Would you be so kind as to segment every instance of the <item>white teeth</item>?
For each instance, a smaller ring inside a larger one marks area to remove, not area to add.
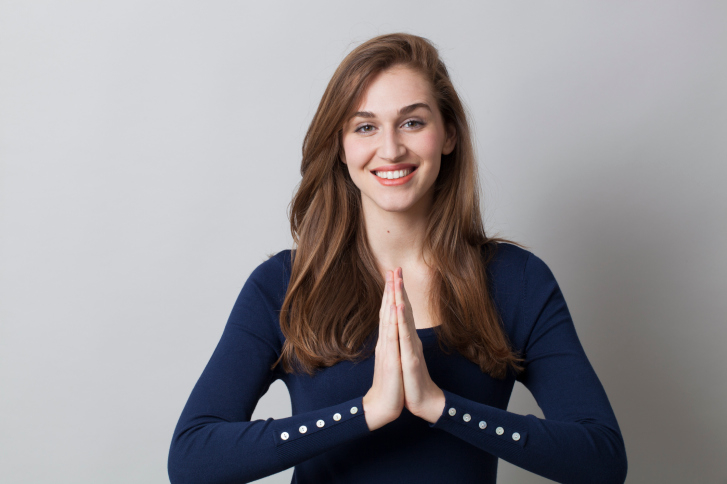
[[[406,169],[402,170],[392,171],[374,172],[376,176],[386,179],[395,179],[400,178],[406,176],[414,170],[410,169]]]

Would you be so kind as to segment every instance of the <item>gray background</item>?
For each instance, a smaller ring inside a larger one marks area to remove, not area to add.
[[[727,483],[727,385],[725,380],[727,197],[723,190],[727,169],[727,10],[724,2],[690,1],[411,2],[47,1],[0,2],[0,481],[16,483],[159,483],[167,481],[166,458],[174,425],[193,386],[213,350],[243,282],[267,254],[291,247],[286,209],[299,178],[300,144],[333,68],[354,45],[376,34],[402,30],[426,36],[437,44],[471,113],[482,171],[487,228],[524,243],[548,263],[561,284],[583,344],[608,394],[626,439],[630,483]],[[281,417],[291,414],[286,387],[278,381],[260,402],[253,418]],[[529,392],[517,386],[509,409],[541,415]],[[501,461],[501,483],[545,481]],[[259,482],[289,482],[292,469]]]

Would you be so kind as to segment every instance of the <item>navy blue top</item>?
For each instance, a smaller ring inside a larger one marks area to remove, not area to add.
[[[291,251],[283,250],[258,266],[248,278],[233,308],[220,341],[191,394],[174,431],[168,464],[171,483],[241,483],[256,480],[294,466],[293,484],[347,483],[495,483],[498,458],[558,482],[623,483],[628,465],[622,436],[605,392],[583,350],[559,286],[546,264],[532,253],[510,244],[501,244],[488,266],[492,295],[513,348],[523,355],[525,369],[517,378],[533,394],[546,419],[506,411],[516,377],[495,380],[456,351],[448,355],[439,348],[435,328],[418,329],[431,379],[443,390],[447,402],[441,416],[433,425],[404,409],[398,419],[372,432],[367,427],[361,402],[373,382],[374,356],[356,364],[345,361],[319,371],[314,377],[284,373],[280,366],[269,370],[278,357],[285,339],[279,327],[279,314],[290,277]],[[284,380],[291,397],[293,417],[250,421],[257,403],[276,379]]]

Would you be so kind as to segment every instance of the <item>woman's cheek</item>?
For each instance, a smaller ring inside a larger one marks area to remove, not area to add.
[[[351,167],[356,167],[361,168],[366,165],[370,157],[371,156],[367,156],[368,150],[364,143],[349,143],[348,145],[344,144],[344,148],[346,156],[347,162]]]
[[[424,132],[418,142],[421,153],[426,153],[428,158],[441,155],[441,153],[443,146],[443,141],[439,133],[434,130],[432,130],[425,133]]]

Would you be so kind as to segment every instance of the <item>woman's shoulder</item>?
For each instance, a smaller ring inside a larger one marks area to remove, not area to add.
[[[291,249],[287,249],[274,253],[270,253],[266,255],[267,259],[258,264],[251,274],[250,279],[261,285],[268,287],[279,287],[284,286],[287,290],[291,269]]]
[[[488,249],[492,251],[487,267],[488,281],[495,301],[501,311],[507,313],[519,306],[523,298],[532,298],[543,292],[550,292],[557,284],[551,271],[545,262],[531,251],[513,244],[505,243],[498,243]]]
[[[547,264],[531,251],[515,245],[506,243],[498,243],[494,248],[487,269],[491,294],[500,314],[506,331],[515,348],[519,350],[524,348],[541,308],[549,302],[557,301],[553,296],[561,293],[553,274]]]
[[[227,324],[236,326],[256,335],[260,339],[268,343],[274,348],[279,349],[285,339],[279,326],[278,315],[286,294],[290,276],[290,250],[284,250],[269,255],[252,270],[244,284],[234,305]]]
[[[257,265],[249,275],[243,286],[238,303],[243,302],[250,304],[265,304],[272,311],[278,311],[283,303],[290,279],[290,250],[283,250],[273,254],[268,254],[266,259]]]
[[[275,253],[271,253],[267,254],[268,259],[261,264],[269,266],[271,265],[275,265],[286,268],[289,268],[291,263],[291,256],[293,255],[293,251],[290,249],[285,249],[279,251]]]
[[[289,272],[291,265],[291,259],[294,253],[291,249],[284,249],[274,253],[268,254],[268,260],[262,264],[269,263],[276,264]]]
[[[490,280],[502,284],[515,283],[521,281],[526,266],[530,257],[534,257],[533,253],[524,248],[514,244],[502,242],[498,242],[490,244],[483,245],[483,254],[487,262],[487,269]]]
[[[499,242],[494,244],[487,249],[492,251],[488,264],[488,272],[497,279],[517,281],[521,282],[528,277],[551,272],[543,260],[531,251],[517,245],[510,243]]]

